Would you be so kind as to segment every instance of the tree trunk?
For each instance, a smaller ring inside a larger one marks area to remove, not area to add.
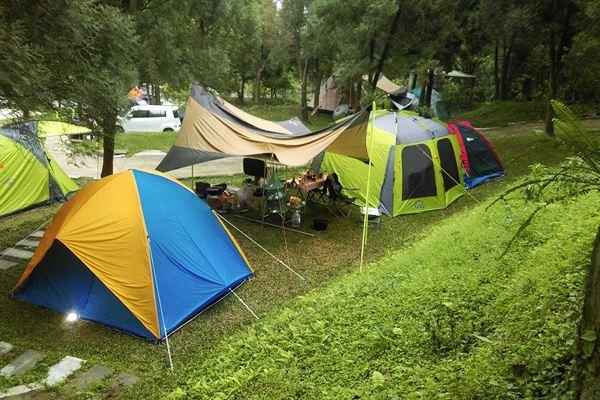
[[[494,61],[494,74],[495,94],[494,99],[497,100],[501,99],[500,98],[500,91],[499,70],[498,72],[499,66],[499,46],[498,41],[497,39],[495,44]]]
[[[557,33],[552,26],[550,29],[549,42],[550,74],[549,81],[549,99],[546,112],[545,121],[545,130],[548,135],[552,137],[555,135],[553,122],[554,114],[550,101],[557,98],[558,95],[559,77],[562,70],[563,60],[563,55],[567,52],[571,42],[573,34],[570,27],[572,18],[576,10],[575,2],[571,1],[566,7],[555,1],[552,3],[553,9],[552,15],[557,15],[561,9],[565,9],[564,19],[561,24],[560,40],[557,44]]]
[[[425,99],[425,103],[427,107],[431,109],[432,105],[432,96],[434,81],[434,70],[435,69],[431,68],[428,71],[428,76],[426,92]]]
[[[308,121],[308,109],[306,105],[307,101],[308,68],[309,62],[307,58],[304,62],[303,73],[302,72],[301,92],[300,113],[302,121]]]
[[[246,80],[245,77],[242,76],[240,83],[240,88],[238,94],[238,98],[241,105],[244,105],[245,91]]]
[[[262,77],[262,67],[263,66],[259,67],[256,73],[254,89],[253,94],[253,98],[254,102],[258,102],[260,96],[261,84],[260,84]]]
[[[161,103],[161,93],[159,84],[155,83],[153,85],[153,104],[158,105],[162,104]]]
[[[425,103],[426,95],[426,90],[428,83],[426,79],[424,79],[421,84],[421,88],[419,98],[419,107],[424,107],[426,102]]]
[[[556,99],[557,89],[557,68],[556,39],[555,33],[551,29],[549,40],[549,50],[550,66],[548,99],[546,107],[545,124],[545,130],[546,134],[552,137],[555,135],[553,122],[554,114],[551,103],[551,100]]]
[[[360,76],[356,84],[356,93],[354,103],[352,106],[353,110],[357,111],[360,109],[362,90],[363,80]]]
[[[512,60],[513,45],[514,39],[511,38],[508,45],[504,47],[503,51],[503,55],[501,76],[501,80],[500,89],[501,89],[500,98],[503,100],[507,100],[510,98],[511,88],[510,75],[510,71]]]
[[[600,307],[600,229],[596,236],[591,258],[591,265],[586,277],[585,294],[582,315],[578,325],[578,335],[577,350],[579,355],[577,383],[576,387],[577,393],[574,398],[579,399],[595,399],[600,392]],[[589,335],[593,333],[596,335]]]
[[[313,110],[317,110],[319,108],[320,92],[322,77],[322,73],[320,69],[319,59],[315,59],[315,76],[314,83],[313,106]]]
[[[382,74],[384,63],[388,56],[389,50],[395,34],[397,30],[401,14],[402,7],[400,0],[398,0],[397,5],[397,10],[395,15],[388,35],[385,42],[383,50],[376,69],[372,79],[371,86],[371,91],[374,92],[376,88],[381,72]]]
[[[116,114],[110,114],[105,116],[102,121],[103,139],[103,163],[102,167],[101,176],[102,177],[108,176],[113,174],[113,162],[114,156],[115,140],[116,122],[117,118]]]

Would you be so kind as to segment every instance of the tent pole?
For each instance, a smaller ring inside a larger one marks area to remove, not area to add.
[[[192,190],[196,191],[195,190],[195,182],[194,169],[194,165],[193,163],[191,167],[192,179]]]
[[[282,234],[284,241],[285,248],[286,254],[286,260],[289,265],[290,262],[290,257],[287,239],[285,225],[285,220],[286,218],[285,213],[283,207],[282,199],[280,197],[278,200],[279,204],[281,221],[281,226]],[[279,178],[276,173],[276,178],[279,179]]]
[[[364,215],[360,258],[360,264],[359,269],[362,273],[364,262],[364,252],[367,239],[368,224],[369,210],[369,205],[370,187],[372,164],[372,159],[369,155],[369,163],[366,195]],[[369,144],[367,150],[368,153],[371,150],[373,141],[373,120],[374,114],[376,110],[376,104],[374,100],[370,117],[369,126],[370,131]]]
[[[161,301],[157,283],[153,257],[150,240],[148,236],[148,250],[150,257],[150,263],[151,261],[153,279],[156,290],[158,304],[162,322],[163,322],[163,332],[164,332],[170,369],[172,372],[174,369],[171,350],[168,336],[165,323],[164,314]]]

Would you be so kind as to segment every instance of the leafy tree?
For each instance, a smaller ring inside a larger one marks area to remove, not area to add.
[[[103,163],[101,175],[105,176],[113,174],[114,140],[118,115],[126,108],[126,92],[136,77],[134,60],[136,41],[134,26],[131,18],[125,15],[117,8],[86,1],[86,12],[81,15],[79,21],[82,30],[82,59],[68,72],[73,78],[72,92],[70,97],[79,107],[81,117],[91,125],[96,126],[103,135]]]
[[[3,66],[0,78],[0,95],[4,105],[22,110],[24,117],[28,117],[29,111],[59,109],[66,104],[75,107],[86,122],[98,129],[104,136],[104,159],[102,175],[112,174],[112,159],[114,148],[114,136],[117,116],[124,104],[127,89],[134,79],[134,54],[136,39],[132,21],[117,8],[90,0],[33,0],[23,1],[5,0],[0,9],[2,22],[0,37],[5,39],[0,47]]]

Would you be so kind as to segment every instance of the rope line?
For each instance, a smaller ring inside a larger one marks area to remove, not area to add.
[[[257,315],[244,301],[235,291],[230,288],[229,289],[229,290],[244,306],[255,318],[257,320],[261,319],[257,316]]]
[[[219,214],[215,212],[215,215],[223,221],[232,227],[246,238],[274,259],[299,278],[304,281],[307,279],[304,277],[289,266],[270,252],[256,241],[229,221]]]

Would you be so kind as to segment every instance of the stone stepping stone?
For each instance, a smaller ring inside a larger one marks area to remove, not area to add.
[[[33,252],[26,250],[19,249],[13,248],[8,248],[3,251],[0,255],[4,256],[9,257],[26,260],[30,259],[33,255]]]
[[[0,399],[14,400],[21,399],[35,399],[38,397],[33,393],[41,390],[45,387],[37,382],[32,384],[27,384],[15,386],[0,393]]]
[[[44,354],[32,350],[28,350],[22,354],[10,363],[0,370],[0,376],[6,377],[17,376],[22,374],[34,368],[37,363],[44,358]]]
[[[39,240],[31,239],[27,239],[27,238],[18,242],[16,245],[17,246],[32,248],[37,248],[37,247],[39,244]]]
[[[13,345],[9,343],[0,341],[0,356],[4,355],[8,353],[13,350]]]
[[[125,387],[129,387],[134,385],[138,383],[140,379],[137,376],[127,372],[123,372],[119,374],[118,374],[115,379],[115,385]]]
[[[71,375],[76,371],[79,370],[85,361],[85,360],[70,356],[66,356],[60,361],[49,368],[48,375],[44,381],[44,384],[48,386],[54,386],[63,382]]]
[[[134,385],[138,383],[140,379],[136,375],[126,372],[122,372],[115,377],[114,382],[108,390],[102,396],[103,399],[111,399],[120,398],[121,392],[125,389]]]
[[[69,386],[73,389],[77,391],[85,391],[99,384],[109,377],[113,374],[113,370],[105,366],[101,365],[94,365],[93,367],[75,377],[73,381]]]
[[[42,230],[38,230],[40,231],[33,232],[32,234],[28,235],[33,238],[42,238],[44,234],[44,231]]]
[[[0,259],[0,270],[7,270],[17,265],[19,264],[16,262],[4,259]]]

